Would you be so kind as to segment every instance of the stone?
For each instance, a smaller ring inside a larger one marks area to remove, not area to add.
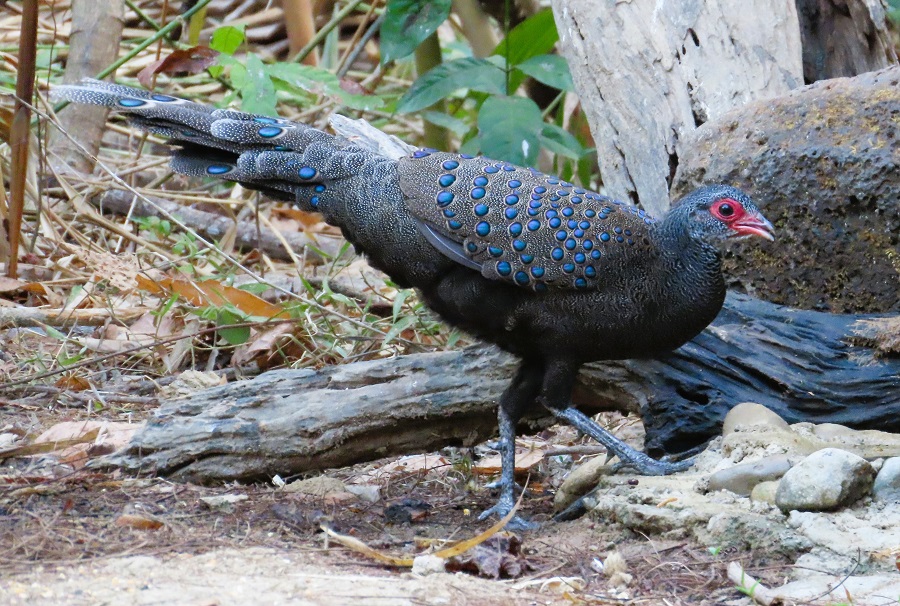
[[[610,473],[611,468],[605,464],[606,456],[599,456],[591,459],[571,471],[560,486],[554,497],[554,510],[560,511],[566,508],[577,499],[584,495],[596,486],[602,477]]]
[[[766,300],[801,308],[837,312],[898,312],[896,252],[900,227],[900,131],[896,123],[900,106],[900,65],[850,78],[829,79],[796,89],[780,97],[749,103],[705,124],[684,137],[671,195],[674,199],[703,183],[727,183],[748,191],[776,227],[777,244],[762,247],[737,244],[724,261],[725,275],[730,277],[730,287],[741,287]],[[823,250],[827,249],[828,263],[822,262]]]
[[[756,485],[761,482],[775,480],[782,477],[792,466],[795,460],[785,455],[775,455],[752,462],[735,465],[735,466],[717,471],[710,476],[707,490],[726,490],[744,496],[749,496]]]
[[[900,502],[900,457],[893,457],[884,461],[875,479],[872,491],[873,496],[876,500],[896,503]]]
[[[818,434],[817,426],[811,423],[796,423],[785,429],[766,424],[756,425],[741,425],[742,430],[733,432],[724,436],[721,443],[722,451],[736,461],[740,461],[743,456],[762,456],[783,453],[804,456],[825,448],[836,448],[850,452],[869,460],[884,457],[900,457],[900,434],[874,430],[861,430],[845,429],[839,432],[832,429],[822,432],[828,439],[824,439]]]
[[[759,483],[753,487],[750,496],[751,501],[765,503],[771,505],[775,505],[775,497],[779,483],[779,481],[765,481]]]
[[[323,475],[301,480],[295,481],[285,486],[282,491],[303,494],[320,497],[330,494],[335,493],[347,492],[347,486],[340,480]]]
[[[843,450],[832,448],[826,448],[813,453],[791,468],[780,481],[776,494],[776,505],[785,513],[795,510],[802,511],[828,511],[853,503],[871,490],[875,476],[874,469],[865,459]]]
[[[767,425],[777,428],[787,429],[789,426],[787,422],[778,415],[763,405],[751,402],[745,402],[737,405],[728,412],[723,422],[723,435],[727,435],[734,432],[737,427],[742,426]]]
[[[414,557],[412,570],[412,574],[424,576],[437,573],[442,573],[446,571],[446,559],[431,554],[425,554]]]
[[[365,484],[355,485],[351,484],[346,486],[347,493],[348,492],[355,495],[362,500],[370,503],[374,503],[379,501],[381,497],[380,492],[380,486],[373,484]]]

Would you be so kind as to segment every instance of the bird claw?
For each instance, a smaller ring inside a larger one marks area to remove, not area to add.
[[[489,489],[503,489],[504,482],[501,478],[497,480],[484,484],[484,488]],[[527,496],[531,495],[527,488],[521,486],[518,482],[514,482],[512,486],[514,494],[521,494],[523,493]]]
[[[532,530],[539,528],[539,523],[529,521],[518,515],[514,515],[507,523],[504,528],[506,529],[519,531]],[[478,516],[478,520],[482,521],[495,514],[501,519],[505,518],[511,511],[512,507],[507,506],[499,501],[497,504],[484,511]]]
[[[642,452],[636,450],[604,429],[595,422],[575,408],[556,408],[543,403],[557,418],[566,422],[585,434],[596,440],[606,448],[609,456],[617,455],[621,462],[614,467],[614,472],[626,467],[636,470],[639,474],[655,476],[667,475],[688,469],[694,462],[693,458],[674,463],[654,459]]]
[[[695,462],[694,457],[677,462],[670,462],[653,459],[649,457],[626,461],[620,461],[612,466],[613,474],[625,469],[633,470],[642,475],[653,476],[663,476],[683,471],[690,468]]]

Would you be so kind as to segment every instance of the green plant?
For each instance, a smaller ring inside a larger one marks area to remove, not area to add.
[[[461,152],[479,153],[523,165],[534,165],[542,148],[571,161],[582,161],[590,151],[560,126],[562,98],[574,88],[568,66],[561,56],[550,54],[558,38],[552,12],[548,9],[533,15],[508,32],[489,57],[479,58],[468,56],[448,60],[419,76],[397,104],[397,113],[409,113],[425,110],[440,101],[449,100],[447,111],[430,110],[424,113],[424,119],[455,132],[463,141]],[[407,0],[388,1],[387,17],[382,32],[382,44],[391,51],[383,54],[383,60],[390,60],[415,49],[411,41],[422,39],[427,29],[434,31],[447,15],[433,10],[425,21],[415,18],[430,3]],[[559,91],[555,100],[544,110],[532,99],[517,94],[528,77]],[[569,178],[574,171],[570,164],[560,167],[563,178]],[[585,182],[589,177],[589,171],[579,170],[579,177]]]
[[[508,31],[489,57],[476,59],[465,45],[447,44],[441,52],[453,58],[417,61],[417,65],[437,65],[417,78],[400,97],[396,90],[364,94],[348,92],[340,78],[327,69],[291,62],[264,63],[251,52],[239,59],[235,55],[245,42],[244,29],[232,26],[218,27],[209,46],[220,53],[217,64],[209,69],[213,76],[229,80],[234,90],[221,101],[225,104],[238,97],[242,111],[275,117],[279,99],[299,108],[316,105],[323,96],[344,107],[363,111],[394,110],[398,115],[420,112],[427,123],[456,134],[461,139],[461,153],[479,153],[521,165],[536,165],[541,148],[557,156],[553,167],[566,180],[577,174],[583,184],[590,184],[590,150],[562,127],[564,97],[573,91],[572,79],[564,58],[550,53],[559,37],[549,8],[534,15]],[[388,0],[381,32],[383,69],[395,63],[398,74],[409,69],[403,58],[436,47],[436,29],[449,17],[450,1]],[[558,91],[556,97],[545,109],[520,92],[529,77]]]

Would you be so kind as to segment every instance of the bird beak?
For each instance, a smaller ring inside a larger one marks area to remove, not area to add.
[[[735,232],[735,236],[740,237],[758,236],[766,239],[770,241],[774,241],[774,226],[764,217],[758,213],[748,214],[729,226]]]

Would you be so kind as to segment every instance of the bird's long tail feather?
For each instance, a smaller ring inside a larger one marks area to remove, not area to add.
[[[239,182],[251,188],[261,190],[273,197],[298,203],[303,209],[327,211],[320,205],[326,198],[325,192],[335,183],[356,176],[361,165],[379,159],[369,152],[342,139],[301,123],[225,109],[218,109],[175,97],[86,78],[77,84],[57,86],[52,92],[55,99],[107,107],[126,116],[134,126],[167,139],[178,148],[173,154],[172,168],[177,172],[195,176],[205,176]]]

